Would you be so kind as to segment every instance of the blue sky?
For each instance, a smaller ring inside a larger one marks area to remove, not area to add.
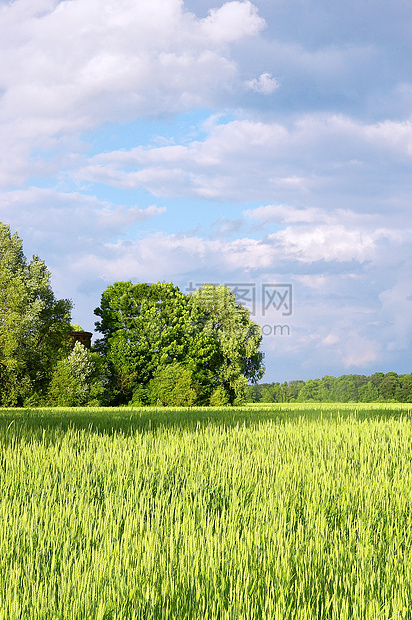
[[[348,0],[341,4],[322,0],[270,0],[215,2],[204,0],[0,0],[0,219],[21,235],[26,255],[39,254],[51,270],[56,295],[74,300],[73,320],[92,332],[101,293],[113,281],[172,281],[186,291],[191,284],[206,282],[241,284],[253,316],[263,326],[267,381],[303,379],[350,373],[411,372],[412,296],[411,196],[412,126],[412,6],[409,0]]]

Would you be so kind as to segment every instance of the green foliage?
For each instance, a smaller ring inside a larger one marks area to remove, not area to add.
[[[180,362],[187,356],[188,342],[193,331],[185,297],[173,284],[159,283],[151,285],[141,283],[134,285],[130,282],[119,282],[110,286],[102,295],[100,307],[94,313],[102,319],[96,323],[96,329],[104,335],[95,345],[106,357],[109,368],[109,379],[112,401],[122,403],[131,399],[135,387],[139,384],[147,386],[158,368],[174,361]]]
[[[209,404],[213,407],[218,407],[225,406],[229,404],[229,401],[226,392],[223,387],[222,385],[219,385],[213,392],[210,397]]]
[[[208,285],[191,296],[186,296],[171,283],[143,284],[133,284],[129,282],[118,282],[108,287],[102,295],[101,304],[94,312],[101,320],[96,322],[96,329],[104,336],[95,344],[106,360],[109,368],[108,401],[112,403],[143,402],[148,398],[148,386],[159,370],[174,364],[181,364],[191,375],[198,403],[207,404],[214,390],[220,385],[225,392],[228,402],[239,404],[244,401],[248,379],[253,381],[263,375],[262,354],[258,351],[261,340],[260,327],[251,321],[247,310],[236,304],[234,294],[227,288]],[[135,393],[138,385],[140,393]]]
[[[9,226],[0,223],[0,403],[9,406],[21,404],[26,399],[36,394],[40,397],[47,387],[53,369],[57,361],[61,357],[64,346],[68,346],[68,334],[70,330],[70,320],[71,302],[67,300],[56,300],[50,284],[50,274],[43,261],[36,256],[28,263],[24,255],[22,242],[17,233],[11,235]]]
[[[81,326],[79,324],[73,323],[70,327],[71,332],[82,332],[83,330]]]
[[[160,406],[191,406],[196,402],[197,394],[192,372],[180,363],[174,362],[157,370],[153,378],[149,383],[147,391],[148,404]]]
[[[301,402],[320,401],[321,393],[321,384],[320,380],[308,380],[302,388],[299,393],[298,401]]]
[[[133,392],[133,395],[129,405],[135,407],[140,407],[148,405],[147,387],[141,385],[137,385]]]
[[[103,391],[102,379],[98,372],[99,362],[99,356],[91,352],[83,346],[80,342],[76,342],[74,348],[67,358],[60,360],[57,364],[51,380],[48,392],[48,399],[51,404],[57,406],[76,406],[89,405],[96,406],[102,401]]]
[[[216,346],[216,353],[212,370],[215,378],[215,383],[221,386],[225,391],[229,402],[239,404],[245,400],[248,380],[254,382],[262,378],[264,372],[263,361],[263,353],[259,351],[262,338],[260,326],[250,320],[250,311],[236,303],[235,295],[228,287],[205,284],[190,296],[191,306],[204,316],[202,328],[204,332]]]
[[[367,383],[359,387],[358,393],[358,397],[360,402],[375,402],[379,400],[379,391],[377,387],[369,380]]]
[[[270,384],[264,383],[248,388],[248,400],[252,402],[363,402],[412,402],[412,374],[398,375],[392,371],[388,373],[375,373],[369,377],[362,375],[344,375],[336,378],[332,376],[326,376],[321,379],[302,381],[292,381],[284,384],[274,383]]]

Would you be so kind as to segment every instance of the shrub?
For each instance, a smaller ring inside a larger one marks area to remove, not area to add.
[[[100,404],[103,393],[103,387],[101,379],[98,374],[98,355],[89,351],[80,342],[76,342],[75,346],[67,358],[58,362],[50,383],[48,393],[48,400],[51,405],[62,406],[69,406],[96,405]]]
[[[168,406],[190,406],[196,403],[197,397],[197,391],[193,379],[193,375],[191,371],[178,362],[174,362],[157,370],[153,378],[149,383],[147,394],[149,403],[153,405]]]
[[[229,404],[229,400],[225,390],[224,390],[223,386],[219,385],[213,392],[209,400],[210,407],[211,406],[216,407],[224,406]]]

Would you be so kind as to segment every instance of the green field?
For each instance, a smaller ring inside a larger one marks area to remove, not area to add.
[[[0,620],[267,619],[412,619],[412,405],[309,405],[206,409],[0,410]]]

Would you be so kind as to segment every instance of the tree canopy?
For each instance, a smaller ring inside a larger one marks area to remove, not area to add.
[[[281,383],[264,383],[254,386],[248,386],[247,393],[247,400],[254,402],[369,402],[412,402],[412,374],[399,375],[394,372],[383,373],[377,372],[370,376],[351,374],[338,377],[326,376],[320,379],[311,379],[307,381],[293,381]]]
[[[68,344],[67,336],[70,331],[70,316],[72,304],[69,300],[57,300],[51,288],[50,274],[44,262],[37,256],[33,256],[29,263],[24,255],[22,241],[16,232],[12,236],[9,225],[0,223],[0,396],[1,404],[10,406],[22,404],[27,398],[43,393],[47,388],[53,369],[62,353],[64,346]]]
[[[192,295],[184,295],[173,283],[135,284],[128,282],[116,282],[103,292],[100,305],[94,312],[101,320],[96,322],[96,328],[103,336],[96,346],[106,357],[109,369],[109,381],[110,397],[113,403],[128,402],[137,388],[146,388],[157,372],[170,364],[180,364],[190,372],[194,382],[197,386],[198,402],[206,404],[215,390],[219,387],[224,390],[229,402],[240,401],[243,397],[248,380],[255,381],[263,375],[263,354],[259,352],[261,337],[259,326],[251,321],[248,311],[236,303],[234,294],[227,288],[207,285]]]
[[[249,310],[236,303],[235,294],[227,287],[207,284],[190,295],[190,306],[203,317],[202,331],[215,345],[217,354],[214,359],[213,369],[216,387],[221,386],[224,390],[230,402],[243,402],[248,381],[256,382],[262,378],[264,372],[263,361],[263,353],[259,351],[262,338],[260,326],[251,320]]]

